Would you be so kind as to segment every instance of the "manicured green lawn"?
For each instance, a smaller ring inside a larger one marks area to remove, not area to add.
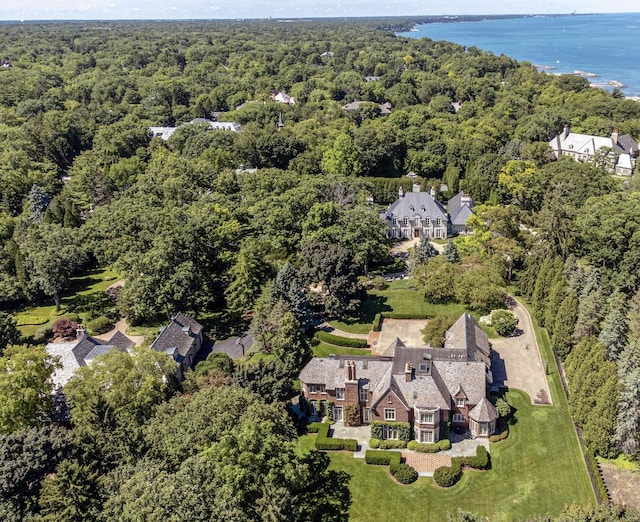
[[[422,315],[431,317],[441,314],[461,315],[465,310],[464,305],[454,303],[450,304],[436,304],[428,303],[420,293],[411,287],[411,281],[406,279],[390,282],[388,288],[384,290],[371,290],[359,309],[353,318],[339,321],[330,320],[330,324],[336,328],[350,333],[369,333],[376,314],[380,312],[389,311],[400,313]]]
[[[333,468],[346,471],[351,475],[350,488],[352,495],[350,521],[419,522],[447,520],[447,513],[455,513],[458,507],[487,517],[491,520],[504,521],[517,520],[544,514],[558,514],[567,504],[594,501],[593,494],[571,422],[564,408],[532,406],[528,397],[523,392],[515,391],[507,393],[507,399],[516,410],[516,421],[507,440],[491,445],[492,469],[484,472],[466,470],[460,482],[451,489],[438,488],[429,477],[420,477],[416,483],[406,486],[400,485],[391,479],[385,467],[367,466],[362,459],[354,459],[351,454],[329,452]],[[313,435],[300,437],[300,451],[311,449],[313,442]]]
[[[111,268],[92,269],[80,276],[72,278],[69,290],[65,292],[61,298],[61,311],[57,312],[52,298],[50,305],[27,308],[15,313],[15,317],[18,324],[18,329],[25,338],[34,334],[40,328],[46,325],[51,325],[56,320],[67,315],[67,308],[73,300],[79,296],[87,296],[93,294],[102,294],[105,290],[119,279],[119,275]],[[85,314],[81,311],[77,314],[84,319]]]
[[[331,354],[342,355],[370,355],[371,351],[367,349],[357,348],[353,348],[341,347],[325,343],[320,341],[317,345],[312,346],[313,353],[314,357],[327,357]]]

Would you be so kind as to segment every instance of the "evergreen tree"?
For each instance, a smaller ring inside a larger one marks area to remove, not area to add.
[[[291,312],[286,312],[282,318],[279,328],[272,340],[271,345],[271,351],[282,362],[292,375],[297,375],[304,365],[311,357],[311,350],[308,342],[302,331],[300,323]]]
[[[563,360],[569,354],[574,343],[574,339],[573,335],[577,318],[578,300],[575,293],[571,292],[563,301],[559,309],[553,328],[553,335],[551,341],[552,347]]]
[[[537,277],[532,299],[532,307],[534,315],[540,324],[544,327],[545,321],[545,313],[547,305],[547,300],[552,284],[555,279],[557,272],[561,269],[559,263],[548,257],[544,260]]]
[[[438,255],[437,251],[429,241],[428,237],[423,237],[417,244],[414,251],[410,254],[409,265],[412,272],[419,266],[425,263],[430,259]]]
[[[300,282],[296,268],[287,261],[279,271],[275,279],[273,286],[273,299],[282,301],[287,309],[293,314],[304,330],[308,329],[311,325],[311,315],[310,306],[303,286]]]
[[[44,191],[41,187],[34,183],[31,188],[27,197],[29,214],[29,218],[32,223],[41,223],[52,197]]]
[[[600,274],[598,270],[593,270],[588,277],[579,299],[578,315],[576,323],[576,329],[574,335],[578,341],[586,336],[593,336],[598,334],[602,317],[602,304],[604,300],[600,286]]]
[[[598,341],[604,345],[607,352],[607,355],[610,360],[617,360],[627,343],[628,327],[621,309],[616,308],[611,310],[605,319],[602,329],[598,337]]]
[[[555,324],[555,319],[562,302],[566,296],[566,285],[564,271],[558,271],[554,279],[549,295],[546,306],[544,324],[551,336],[553,333],[553,328]]]
[[[446,244],[443,250],[443,257],[447,262],[452,263],[456,263],[460,262],[460,254],[457,247],[453,241],[449,240]]]
[[[634,339],[622,351],[618,360],[618,372],[621,384],[620,399],[617,421],[615,428],[614,441],[618,449],[627,454],[636,454],[640,449],[640,395],[638,391],[640,387],[640,339]]]

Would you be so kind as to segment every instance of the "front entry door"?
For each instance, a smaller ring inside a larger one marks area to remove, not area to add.
[[[342,422],[343,420],[343,408],[341,407],[334,407],[334,421],[337,422]]]

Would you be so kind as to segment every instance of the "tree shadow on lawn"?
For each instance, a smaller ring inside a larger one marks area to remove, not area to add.
[[[387,297],[384,296],[368,295],[363,301],[357,311],[351,316],[339,318],[341,321],[348,325],[359,324],[372,324],[377,313],[380,313],[386,311],[392,311],[392,307],[387,304]]]

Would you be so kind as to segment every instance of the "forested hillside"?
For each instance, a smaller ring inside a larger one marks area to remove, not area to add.
[[[154,23],[94,22],[0,25],[0,204],[0,349],[0,398],[16,385],[10,376],[38,361],[39,367],[19,384],[28,390],[52,371],[44,362],[43,338],[19,339],[11,313],[35,304],[59,304],[73,277],[90,268],[112,266],[126,281],[112,313],[135,324],[155,324],[181,310],[209,320],[211,335],[227,333],[252,316],[260,345],[277,358],[236,372],[231,361],[211,362],[181,388],[154,354],[143,351],[126,364],[111,353],[99,367],[85,368],[68,385],[74,430],[48,427],[48,390],[38,389],[37,397],[0,405],[0,518],[7,520],[208,520],[214,515],[227,520],[341,520],[349,507],[345,475],[327,470],[328,459],[319,453],[300,458],[293,449],[294,429],[282,407],[272,405],[291,394],[291,380],[310,354],[305,336],[311,305],[337,317],[356,311],[364,294],[358,277],[390,262],[385,230],[377,211],[410,187],[409,170],[425,188],[448,186],[438,197],[445,199],[464,189],[479,203],[468,247],[506,284],[515,283],[532,304],[536,318],[552,335],[553,347],[565,362],[573,414],[593,452],[607,456],[639,450],[640,318],[639,275],[640,211],[637,181],[614,178],[600,165],[551,160],[548,141],[570,123],[574,131],[609,136],[614,129],[640,139],[640,104],[589,86],[585,78],[540,74],[529,64],[451,43],[399,38],[370,21],[263,22]],[[240,132],[213,130],[205,123],[186,124],[196,117],[240,123]],[[178,126],[168,141],[150,136],[150,126]],[[302,287],[321,281],[327,295],[307,296]],[[280,90],[295,98],[295,105],[277,103],[271,96]],[[366,102],[350,112],[342,107],[353,101]]]

